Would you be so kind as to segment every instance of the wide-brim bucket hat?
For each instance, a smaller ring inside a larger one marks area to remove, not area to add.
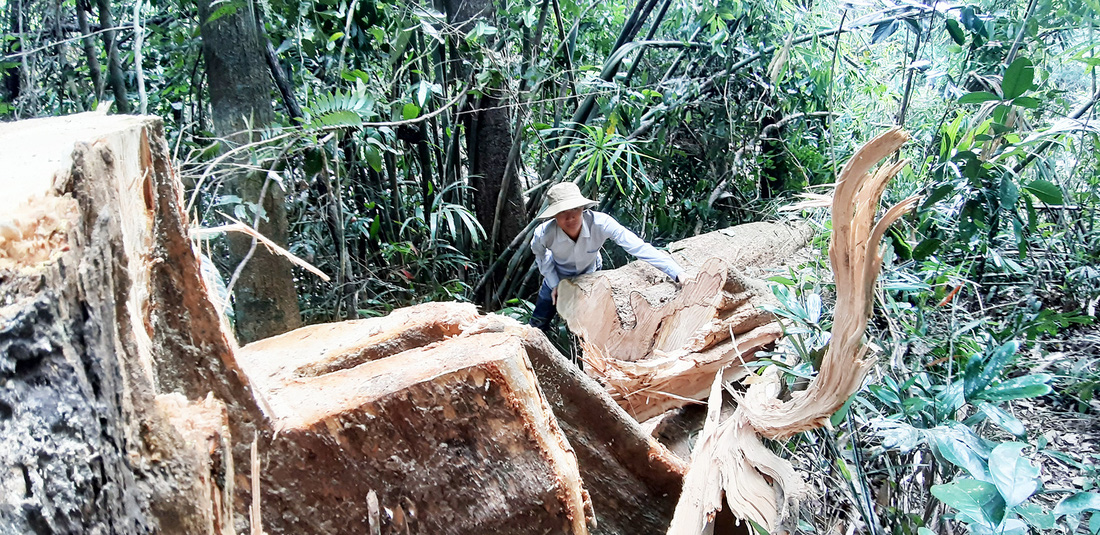
[[[577,208],[588,208],[596,206],[596,202],[583,196],[576,184],[569,182],[564,182],[552,186],[546,193],[549,204],[537,217],[537,219],[546,219],[551,218],[564,211],[571,210]]]

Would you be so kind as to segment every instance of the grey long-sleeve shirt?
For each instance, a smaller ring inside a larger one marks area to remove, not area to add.
[[[549,287],[555,288],[565,275],[569,276],[590,273],[600,268],[600,250],[606,240],[611,239],[634,257],[647,262],[661,270],[675,281],[684,270],[668,255],[660,252],[607,214],[586,210],[582,216],[582,226],[576,242],[572,239],[551,219],[537,227],[531,242],[531,248],[540,271]]]

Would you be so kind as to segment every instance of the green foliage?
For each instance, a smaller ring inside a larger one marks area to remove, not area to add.
[[[314,130],[338,127],[359,128],[363,126],[364,119],[369,120],[375,116],[375,99],[367,94],[367,87],[360,79],[356,79],[356,89],[346,92],[339,89],[330,94],[319,94],[304,110],[304,127],[308,130]]]

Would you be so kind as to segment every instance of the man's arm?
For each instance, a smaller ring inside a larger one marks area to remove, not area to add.
[[[600,213],[596,213],[595,223],[601,227],[608,236],[630,254],[639,259],[647,262],[661,270],[674,280],[679,282],[684,269],[667,254],[663,254],[631,231],[616,221],[613,217]]]
[[[549,287],[555,290],[560,281],[560,278],[555,267],[551,251],[542,243],[550,223],[545,223],[537,228],[531,241],[530,246],[535,258],[536,263],[540,272],[545,279]]]

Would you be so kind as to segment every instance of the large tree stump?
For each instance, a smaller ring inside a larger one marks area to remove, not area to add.
[[[580,339],[587,372],[607,387],[617,402],[640,421],[706,397],[716,372],[724,369],[729,380],[745,373],[742,363],[753,360],[756,352],[774,342],[782,332],[772,315],[759,307],[764,304],[774,304],[774,298],[764,282],[744,274],[749,272],[757,276],[791,263],[810,238],[810,229],[782,224],[754,223],[710,233],[671,244],[669,248],[678,262],[693,275],[680,288],[647,263],[636,261],[618,269],[602,271],[565,281],[559,292],[558,311]]]
[[[180,208],[179,185],[170,165],[159,118],[83,114],[75,116],[0,124],[0,246],[0,435],[4,447],[0,452],[0,525],[14,532],[103,533],[232,533],[227,505],[232,504],[230,434],[245,433],[260,414],[232,362],[232,346],[205,295]],[[219,399],[202,402],[210,392]],[[160,397],[175,392],[179,399]]]

